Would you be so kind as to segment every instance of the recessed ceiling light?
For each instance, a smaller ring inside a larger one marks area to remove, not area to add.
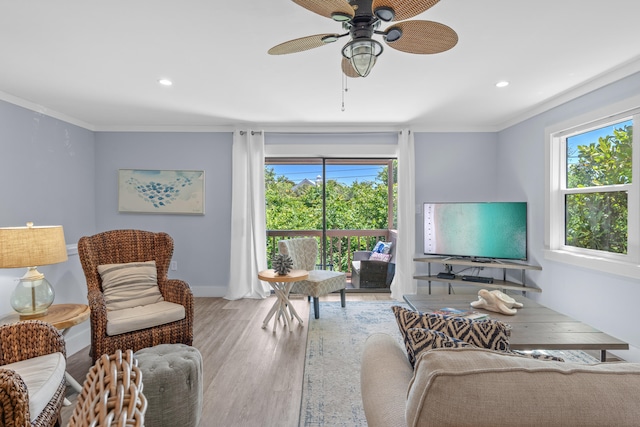
[[[158,80],[158,83],[164,86],[171,86],[173,84],[171,80],[164,78]]]
[[[496,83],[496,87],[501,88],[505,87],[509,85],[509,82],[507,81],[501,81]]]

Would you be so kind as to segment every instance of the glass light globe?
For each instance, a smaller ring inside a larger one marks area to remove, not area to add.
[[[373,39],[367,38],[359,38],[347,43],[343,48],[342,53],[345,58],[349,59],[354,70],[362,77],[366,77],[374,66],[377,58],[382,52],[382,45]]]
[[[21,319],[44,316],[49,306],[53,303],[55,296],[55,291],[47,280],[43,277],[35,280],[27,279],[23,277],[18,283],[11,295],[10,303],[14,310],[20,314]]]

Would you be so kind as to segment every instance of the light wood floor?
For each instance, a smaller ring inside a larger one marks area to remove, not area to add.
[[[194,345],[201,352],[203,359],[203,409],[200,427],[229,426],[297,426],[301,401],[307,329],[310,305],[306,298],[291,296],[295,308],[305,323],[300,327],[295,321],[292,333],[279,325],[274,335],[271,322],[268,328],[261,329],[262,321],[276,298],[270,297],[264,300],[245,300],[231,301],[220,298],[195,298]],[[91,366],[87,348],[67,358],[68,370],[81,384]],[[347,293],[346,310],[350,301],[390,300],[390,293]],[[71,406],[62,408],[62,420],[65,427],[73,411],[77,395],[69,394]],[[339,293],[321,298],[321,301],[339,301]]]

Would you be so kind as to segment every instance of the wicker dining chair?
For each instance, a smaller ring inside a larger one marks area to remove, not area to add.
[[[61,381],[56,381],[57,386],[49,401],[35,419],[31,422],[32,410],[29,404],[30,393],[24,380],[18,372],[5,366],[13,363],[26,361],[37,357],[59,353],[66,359],[66,352],[64,339],[61,333],[50,324],[41,321],[34,320],[9,324],[0,326],[0,425],[8,427],[41,426],[53,426],[60,422],[60,411],[63,403],[66,384],[64,375],[60,375]],[[37,392],[31,390],[32,398],[36,398]],[[38,364],[39,369],[44,368]]]
[[[94,235],[81,237],[78,243],[78,251],[88,287],[88,301],[91,311],[91,356],[94,363],[102,354],[113,354],[117,349],[135,351],[160,344],[168,344],[179,343],[193,345],[193,326],[194,300],[192,292],[188,284],[181,280],[169,279],[167,275],[173,251],[173,240],[168,234],[161,232],[157,233],[139,230],[111,230]],[[164,301],[184,306],[184,318],[142,329],[111,335],[107,333],[110,314],[114,313],[107,310],[107,304],[103,290],[102,278],[98,267],[108,264],[142,263],[148,261],[155,261],[158,287]]]
[[[117,350],[113,355],[102,355],[89,370],[67,427],[85,427],[90,426],[111,427],[144,427],[144,417],[147,406],[147,400],[143,393],[143,378],[132,350],[123,351]]]

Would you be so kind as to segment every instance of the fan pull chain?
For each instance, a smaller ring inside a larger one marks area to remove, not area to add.
[[[341,92],[342,98],[342,102],[341,111],[344,112],[345,110],[345,93],[348,92],[347,81],[347,76],[344,74],[342,74],[342,94]]]

